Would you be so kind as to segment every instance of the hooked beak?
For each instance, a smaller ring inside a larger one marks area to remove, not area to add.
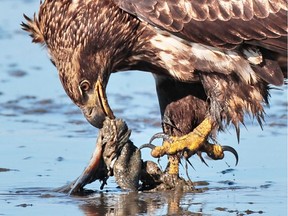
[[[98,80],[95,85],[94,91],[93,93],[90,97],[88,102],[85,106],[81,107],[81,109],[85,117],[88,121],[89,123],[98,128],[102,128],[103,127],[103,123],[106,117],[110,118],[111,119],[115,119],[115,117],[108,103],[105,90],[101,82]]]

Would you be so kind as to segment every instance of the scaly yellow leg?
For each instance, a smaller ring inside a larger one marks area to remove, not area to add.
[[[164,141],[162,146],[157,146],[152,150],[151,155],[154,157],[158,158],[166,154],[167,155],[174,155],[179,152],[181,152],[184,150],[188,150],[196,153],[201,147],[206,140],[212,129],[212,123],[213,125],[212,119],[208,117],[202,121],[193,131],[188,134],[181,137],[171,137],[172,141],[172,142],[168,141]]]
[[[179,167],[180,159],[178,155],[171,155],[168,157],[169,161],[169,168],[168,173],[171,175],[178,175],[179,173]]]

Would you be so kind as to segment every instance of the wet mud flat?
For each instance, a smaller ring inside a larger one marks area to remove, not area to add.
[[[114,178],[109,178],[103,190],[99,190],[101,185],[98,181],[86,186],[87,192],[81,195],[69,196],[64,193],[55,192],[55,189],[69,183],[79,176],[91,157],[98,131],[89,125],[77,108],[72,104],[63,91],[56,72],[42,48],[32,45],[27,35],[19,29],[23,12],[31,16],[38,8],[39,0],[22,0],[16,1],[4,0],[0,2],[2,10],[0,17],[0,158],[0,215],[150,215],[287,215],[287,86],[272,91],[271,108],[266,109],[266,121],[263,132],[254,120],[247,118],[246,129],[242,126],[240,144],[238,144],[233,128],[219,137],[219,142],[232,146],[239,152],[239,163],[236,168],[233,156],[227,155],[224,161],[211,161],[207,158],[208,168],[196,156],[190,160],[194,167],[188,167],[188,173],[192,181],[199,182],[197,186],[202,192],[184,193],[180,191],[150,192],[132,192],[119,189]],[[161,129],[159,112],[153,79],[150,75],[130,72],[112,75],[108,88],[109,102],[116,115],[124,119],[132,131],[131,139],[138,147],[146,142]],[[151,157],[149,150],[143,150],[142,158],[159,162]],[[182,177],[186,179],[185,162],[180,172]],[[162,158],[159,163],[165,169],[167,158]]]
[[[212,185],[207,182],[201,182],[203,189],[201,193],[183,193],[179,191],[145,192],[135,192],[121,191],[116,188],[103,190],[89,191],[78,196],[69,196],[53,192],[53,189],[41,188],[19,188],[0,195],[2,199],[5,196],[4,202],[1,198],[1,210],[3,215],[35,215],[40,213],[46,215],[56,214],[67,215],[164,215],[263,215],[285,215],[283,209],[279,210],[277,206],[272,206],[278,204],[262,194],[273,191],[274,186],[272,182],[268,182],[258,187],[248,187],[232,186],[229,182],[219,182]],[[262,204],[273,205],[267,208]]]

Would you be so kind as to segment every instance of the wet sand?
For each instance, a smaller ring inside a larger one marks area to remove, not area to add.
[[[0,145],[0,215],[158,215],[287,215],[287,86],[272,91],[271,108],[266,109],[266,121],[263,132],[255,120],[247,118],[246,127],[242,127],[240,144],[237,144],[236,134],[233,128],[219,136],[219,143],[233,146],[238,152],[240,158],[238,166],[234,166],[234,156],[228,153],[223,161],[212,161],[207,158],[208,168],[196,157],[190,159],[195,169],[189,167],[188,174],[193,181],[202,182],[203,193],[161,192],[157,193],[120,191],[117,186],[114,179],[110,178],[106,187],[100,192],[100,183],[96,182],[86,186],[92,192],[81,196],[68,196],[64,194],[53,192],[53,190],[75,179],[82,171],[87,164],[93,151],[98,131],[87,123],[79,110],[66,96],[58,79],[57,71],[50,62],[43,48],[32,44],[30,39],[20,28],[23,13],[32,16],[39,6],[39,0],[2,0],[0,18]],[[112,75],[108,88],[108,100],[117,117],[124,118],[132,132],[131,140],[138,146],[148,141],[153,134],[160,131],[160,116],[153,79],[150,74],[130,72]],[[149,150],[142,150],[142,157],[147,160],[153,160],[149,154]],[[184,163],[180,174],[186,178]],[[167,161],[164,157],[159,163],[164,167]]]

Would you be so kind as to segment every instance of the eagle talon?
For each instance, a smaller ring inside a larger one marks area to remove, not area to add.
[[[226,151],[230,152],[235,156],[236,160],[235,166],[237,166],[239,158],[238,155],[237,151],[232,147],[230,146],[222,146],[223,152]]]
[[[197,154],[202,162],[208,167],[210,166],[206,163],[206,162],[202,156],[202,152],[198,151],[200,152],[197,152]]]
[[[237,166],[239,158],[238,155],[237,151],[232,147],[230,146],[222,146],[218,144],[212,144],[208,142],[206,142],[201,148],[199,153],[197,153],[201,160],[203,162],[207,165],[203,158],[201,154],[203,152],[207,153],[207,155],[211,158],[215,160],[219,160],[224,158],[224,152],[226,151],[230,152],[234,155],[236,159],[236,163],[235,166]]]
[[[149,148],[153,150],[156,146],[150,143],[146,143],[148,144],[144,144],[139,147],[139,151],[140,150],[144,148]]]
[[[165,141],[172,142],[171,138],[166,134],[162,132],[160,132],[155,134],[151,137],[151,138],[149,142],[150,144],[156,139],[162,138],[164,142]]]

